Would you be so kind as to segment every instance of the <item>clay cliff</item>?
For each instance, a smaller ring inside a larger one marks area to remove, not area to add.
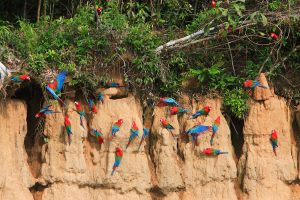
[[[88,114],[83,129],[79,124],[79,116],[74,110],[74,101],[68,101],[67,110],[62,110],[61,106],[55,105],[54,109],[68,114],[71,120],[73,133],[71,146],[69,145],[64,126],[62,113],[47,116],[44,122],[36,122],[40,130],[33,133],[28,127],[32,122],[28,116],[34,113],[23,100],[9,100],[1,103],[0,126],[1,159],[0,192],[0,198],[4,200],[53,200],[68,199],[72,200],[155,199],[174,200],[211,199],[250,199],[284,199],[289,200],[300,199],[299,176],[299,130],[300,124],[299,111],[295,112],[284,99],[268,93],[265,100],[263,94],[259,94],[259,101],[253,99],[249,103],[250,109],[245,121],[234,122],[222,114],[222,100],[217,98],[213,99],[207,99],[183,95],[178,102],[193,112],[201,108],[205,105],[210,105],[212,110],[208,117],[200,117],[195,120],[187,120],[188,116],[171,116],[165,107],[157,107],[145,109],[137,96],[132,94],[118,98],[109,98],[117,91],[107,91],[104,104],[97,103],[98,114]],[[198,146],[193,147],[191,140],[183,132],[199,123],[209,126],[219,115],[221,119],[221,124],[214,140],[213,147],[230,153],[216,157],[208,157],[201,154],[202,149],[210,146],[211,133],[207,133],[198,137]],[[114,159],[115,146],[121,146],[124,150],[129,137],[132,121],[136,122],[141,131],[145,124],[152,132],[138,152],[139,139],[134,140],[128,148],[119,167],[113,176],[110,175]],[[124,119],[124,123],[116,137],[110,143],[108,139],[112,124],[120,118]],[[270,142],[270,134],[273,129],[277,129],[279,141],[278,156],[273,154]],[[104,143],[100,146],[95,138],[88,132],[92,128],[102,129],[105,139]],[[162,128],[158,120],[165,117],[175,128],[174,135],[179,137],[174,138],[167,130]],[[238,134],[245,139],[239,144],[232,139],[234,134]],[[28,134],[32,136],[31,145],[24,145],[25,138]],[[241,131],[232,128],[231,122],[241,127]],[[43,140],[47,137],[48,141]]]

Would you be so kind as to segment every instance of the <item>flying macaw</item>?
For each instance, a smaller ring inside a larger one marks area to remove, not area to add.
[[[176,106],[174,106],[170,108],[170,111],[171,115],[178,115],[183,114],[191,111],[187,110],[189,109],[180,108]]]
[[[113,175],[117,167],[119,167],[120,164],[123,156],[123,152],[121,148],[120,147],[116,147],[115,157],[115,161],[112,169],[111,175]]]
[[[123,119],[120,119],[114,123],[112,127],[112,132],[111,133],[112,135],[110,141],[114,138],[116,134],[120,129],[120,128],[123,123]]]
[[[69,145],[71,144],[71,133],[72,135],[71,124],[70,120],[67,115],[66,117],[65,115],[64,119],[64,123],[67,133],[68,137]]]
[[[108,89],[109,88],[117,88],[124,87],[126,86],[122,86],[118,83],[114,82],[107,82],[101,81],[100,85],[104,88]]]
[[[259,81],[253,80],[246,80],[244,83],[244,87],[247,89],[253,89],[257,87],[261,87],[267,89],[269,88],[267,86],[263,86]]]
[[[167,129],[172,135],[174,137],[175,139],[175,137],[172,131],[173,130],[175,129],[172,125],[165,120],[166,119],[161,118],[160,121],[163,127]]]
[[[204,108],[198,111],[191,116],[190,117],[189,119],[194,119],[202,115],[207,116],[211,110],[211,107],[209,106],[205,106]]]
[[[104,137],[101,130],[98,130],[93,128],[92,131],[92,135],[94,135],[97,139],[100,146],[104,141]]]
[[[143,135],[139,144],[138,150],[140,149],[142,142],[146,139],[144,138],[148,137],[149,133],[149,129],[147,128],[143,128]]]
[[[165,106],[172,105],[172,106],[176,105],[174,106],[179,106],[179,105],[174,99],[166,97],[162,98],[160,98],[159,101],[158,106],[162,107]]]
[[[194,146],[197,145],[195,146],[199,145],[197,143],[197,138],[201,133],[203,134],[207,132],[212,130],[212,127],[210,126],[201,125],[197,125],[189,129],[186,133],[187,134],[192,136],[192,141]]]
[[[80,115],[80,124],[84,129],[83,122],[83,118],[85,115],[85,113],[82,107],[81,108],[81,104],[79,102],[75,101],[75,105],[76,109],[75,111]]]
[[[92,113],[97,114],[97,108],[92,99],[87,100],[89,101],[89,105],[91,112],[94,112]]]
[[[277,155],[276,149],[278,146],[278,138],[276,130],[272,130],[271,136],[270,140],[272,145],[273,151],[275,155],[276,157]]]
[[[48,109],[52,106],[51,105],[47,105],[49,106],[46,106],[38,112],[35,116],[37,118],[44,116],[48,114],[61,113],[60,111],[55,111]]]
[[[212,126],[212,134],[210,142],[211,146],[213,144],[213,140],[215,136],[216,132],[217,132],[220,125],[220,116],[218,116],[216,120],[214,122]]]
[[[203,150],[202,153],[209,156],[217,156],[221,154],[228,154],[228,152],[223,152],[217,149],[211,148],[207,148]]]
[[[103,93],[100,92],[97,97],[97,100],[100,101],[102,102],[100,103],[104,103],[104,97]]]
[[[135,121],[133,121],[132,126],[132,128],[130,130],[131,133],[129,139],[128,143],[127,143],[126,148],[126,150],[132,141],[133,140],[137,137],[139,137],[139,130],[137,126]]]
[[[22,75],[14,76],[10,79],[13,81],[19,83],[21,83],[26,80],[30,80],[30,76],[24,74]]]
[[[46,87],[46,88],[51,95],[57,100],[59,101],[65,106],[64,102],[61,99],[58,94],[60,93],[63,87],[63,85],[65,81],[67,74],[67,72],[63,71],[59,73],[56,78],[52,83],[49,83]]]

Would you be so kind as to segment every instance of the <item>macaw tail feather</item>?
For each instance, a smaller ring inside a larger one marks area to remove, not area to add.
[[[228,154],[228,152],[221,152],[218,154]]]
[[[275,148],[273,151],[275,156],[277,156],[277,153]]]
[[[62,99],[48,86],[46,86],[46,88],[51,95],[57,100],[63,104],[63,106],[66,106]]]
[[[266,89],[269,89],[269,87],[263,85],[259,85],[259,87]]]
[[[143,137],[140,142],[138,147],[138,151],[139,151],[144,139]]]
[[[213,143],[213,136],[210,141],[210,144],[212,147]]]
[[[83,124],[83,115],[80,115],[80,124],[83,128],[84,130],[85,128]]]
[[[176,138],[172,131],[172,130],[167,129],[171,134],[173,137],[174,138]]]
[[[112,170],[111,175],[114,175],[115,169],[116,171],[116,166],[114,165]]]
[[[109,140],[112,141],[115,135],[112,135]]]
[[[71,139],[71,134],[68,134],[68,140],[70,146],[72,140]]]

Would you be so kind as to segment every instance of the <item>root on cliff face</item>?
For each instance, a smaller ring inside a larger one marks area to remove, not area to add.
[[[41,108],[44,100],[43,96],[43,92],[39,84],[35,83],[36,82],[31,82],[28,86],[18,89],[13,96],[13,98],[20,99],[26,101],[27,107],[27,133],[25,137],[24,143],[26,152],[27,152],[28,158],[27,162],[28,162],[32,174],[36,179],[40,175],[41,163],[42,165],[41,154],[42,146],[44,143],[43,131],[44,127],[44,119],[36,118],[35,115]]]
[[[240,158],[242,154],[242,150],[244,142],[243,127],[244,129],[244,121],[243,119],[239,119],[231,116],[230,119],[230,124],[229,122],[231,133],[231,138],[232,144],[234,148],[235,153],[238,159]]]

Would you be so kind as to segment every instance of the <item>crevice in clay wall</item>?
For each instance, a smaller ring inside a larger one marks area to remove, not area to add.
[[[244,142],[244,136],[243,132],[244,126],[244,119],[239,119],[235,117],[231,116],[229,120],[228,124],[230,128],[231,134],[231,138],[232,144],[234,148],[235,154],[238,160],[240,158],[242,154],[242,150]]]

